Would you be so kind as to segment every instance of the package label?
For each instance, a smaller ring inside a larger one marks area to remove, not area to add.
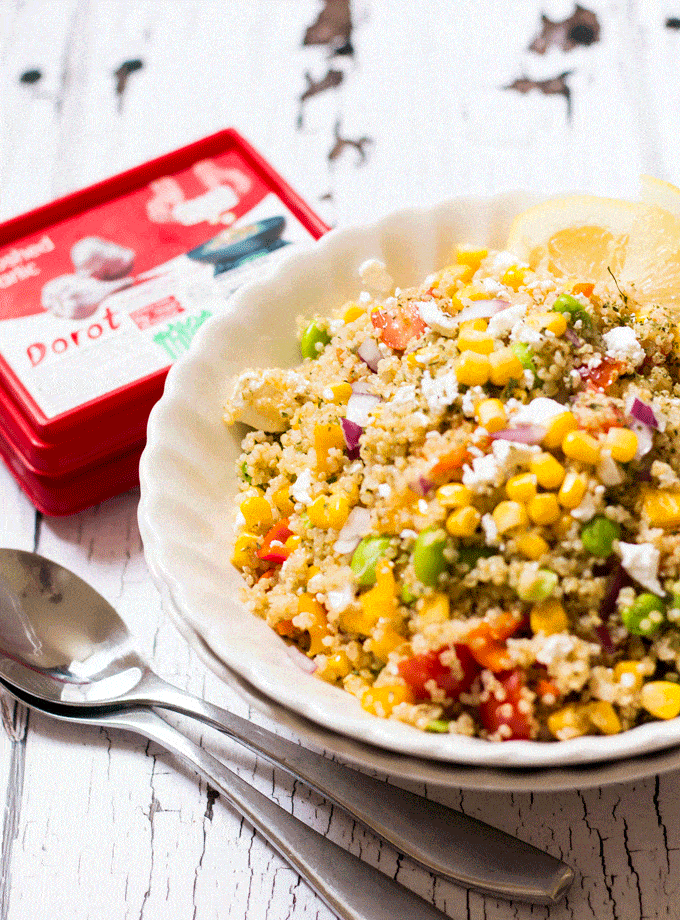
[[[51,418],[164,369],[187,351],[196,332],[209,317],[228,308],[229,296],[240,286],[287,253],[291,244],[312,240],[312,235],[260,178],[251,171],[235,150],[152,182],[148,186],[101,205],[0,250],[0,353],[47,419]]]

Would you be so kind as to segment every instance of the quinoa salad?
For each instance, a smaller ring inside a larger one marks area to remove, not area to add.
[[[459,246],[448,266],[411,289],[398,289],[381,262],[371,258],[360,267],[356,298],[330,315],[299,318],[301,364],[293,369],[247,369],[235,381],[224,419],[249,425],[238,464],[240,482],[232,561],[244,577],[247,607],[276,630],[302,668],[354,695],[366,712],[432,732],[457,733],[500,741],[508,739],[564,740],[588,734],[615,734],[647,721],[680,714],[680,368],[674,303],[638,304],[632,287],[553,276],[547,268],[531,269],[510,252]]]

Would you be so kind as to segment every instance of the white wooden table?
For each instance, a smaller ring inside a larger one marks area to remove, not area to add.
[[[582,188],[609,194],[635,194],[638,174],[646,171],[680,184],[680,0],[592,0],[598,30],[585,19],[574,34],[582,43],[567,51],[551,44],[543,55],[529,49],[545,12],[556,23],[574,13],[571,3],[530,0],[352,0],[352,36],[337,39],[347,53],[332,55],[329,45],[302,45],[306,29],[342,3],[301,0],[1,0],[0,5],[0,217],[6,218],[227,126],[237,126],[331,224],[343,225],[375,217],[393,208],[464,193],[485,194],[517,187],[552,192]],[[326,907],[219,798],[155,747],[126,736],[72,730],[41,717],[16,714],[12,736],[0,731],[0,792],[3,797],[0,920],[123,920],[331,918]],[[244,775],[305,821],[424,895],[454,918],[542,918],[590,920],[659,920],[680,916],[680,774],[599,790],[548,795],[436,793],[441,799],[560,855],[578,870],[578,878],[564,903],[550,911],[483,898],[423,873],[318,798],[239,750],[221,748]],[[99,589],[129,622],[160,673],[184,687],[244,714],[248,707],[201,665],[165,617],[145,564],[136,522],[137,491],[70,518],[48,520],[35,512],[4,468],[0,468],[0,544],[38,551],[69,566]],[[313,93],[323,78],[333,86]]]

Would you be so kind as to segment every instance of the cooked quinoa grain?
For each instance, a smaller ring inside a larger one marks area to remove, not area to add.
[[[671,718],[680,712],[680,383],[674,308],[660,303],[641,311],[614,286],[567,282],[516,263],[510,253],[462,248],[454,263],[408,291],[395,289],[384,267],[373,260],[363,266],[364,284],[374,286],[330,316],[299,320],[304,359],[295,370],[248,370],[236,380],[224,421],[244,421],[256,429],[246,436],[238,466],[241,488],[232,561],[245,578],[247,606],[314,662],[315,675],[356,695],[364,709],[379,717],[401,720],[421,730],[481,736],[490,739],[566,739],[586,734],[613,734],[653,718]]]

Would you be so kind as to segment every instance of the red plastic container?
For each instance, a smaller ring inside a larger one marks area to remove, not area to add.
[[[48,515],[70,514],[134,486],[149,412],[161,394],[169,366],[187,350],[197,329],[213,314],[228,308],[229,295],[242,283],[252,280],[293,244],[320,237],[328,228],[236,130],[226,130],[0,225],[0,455],[37,508]]]

